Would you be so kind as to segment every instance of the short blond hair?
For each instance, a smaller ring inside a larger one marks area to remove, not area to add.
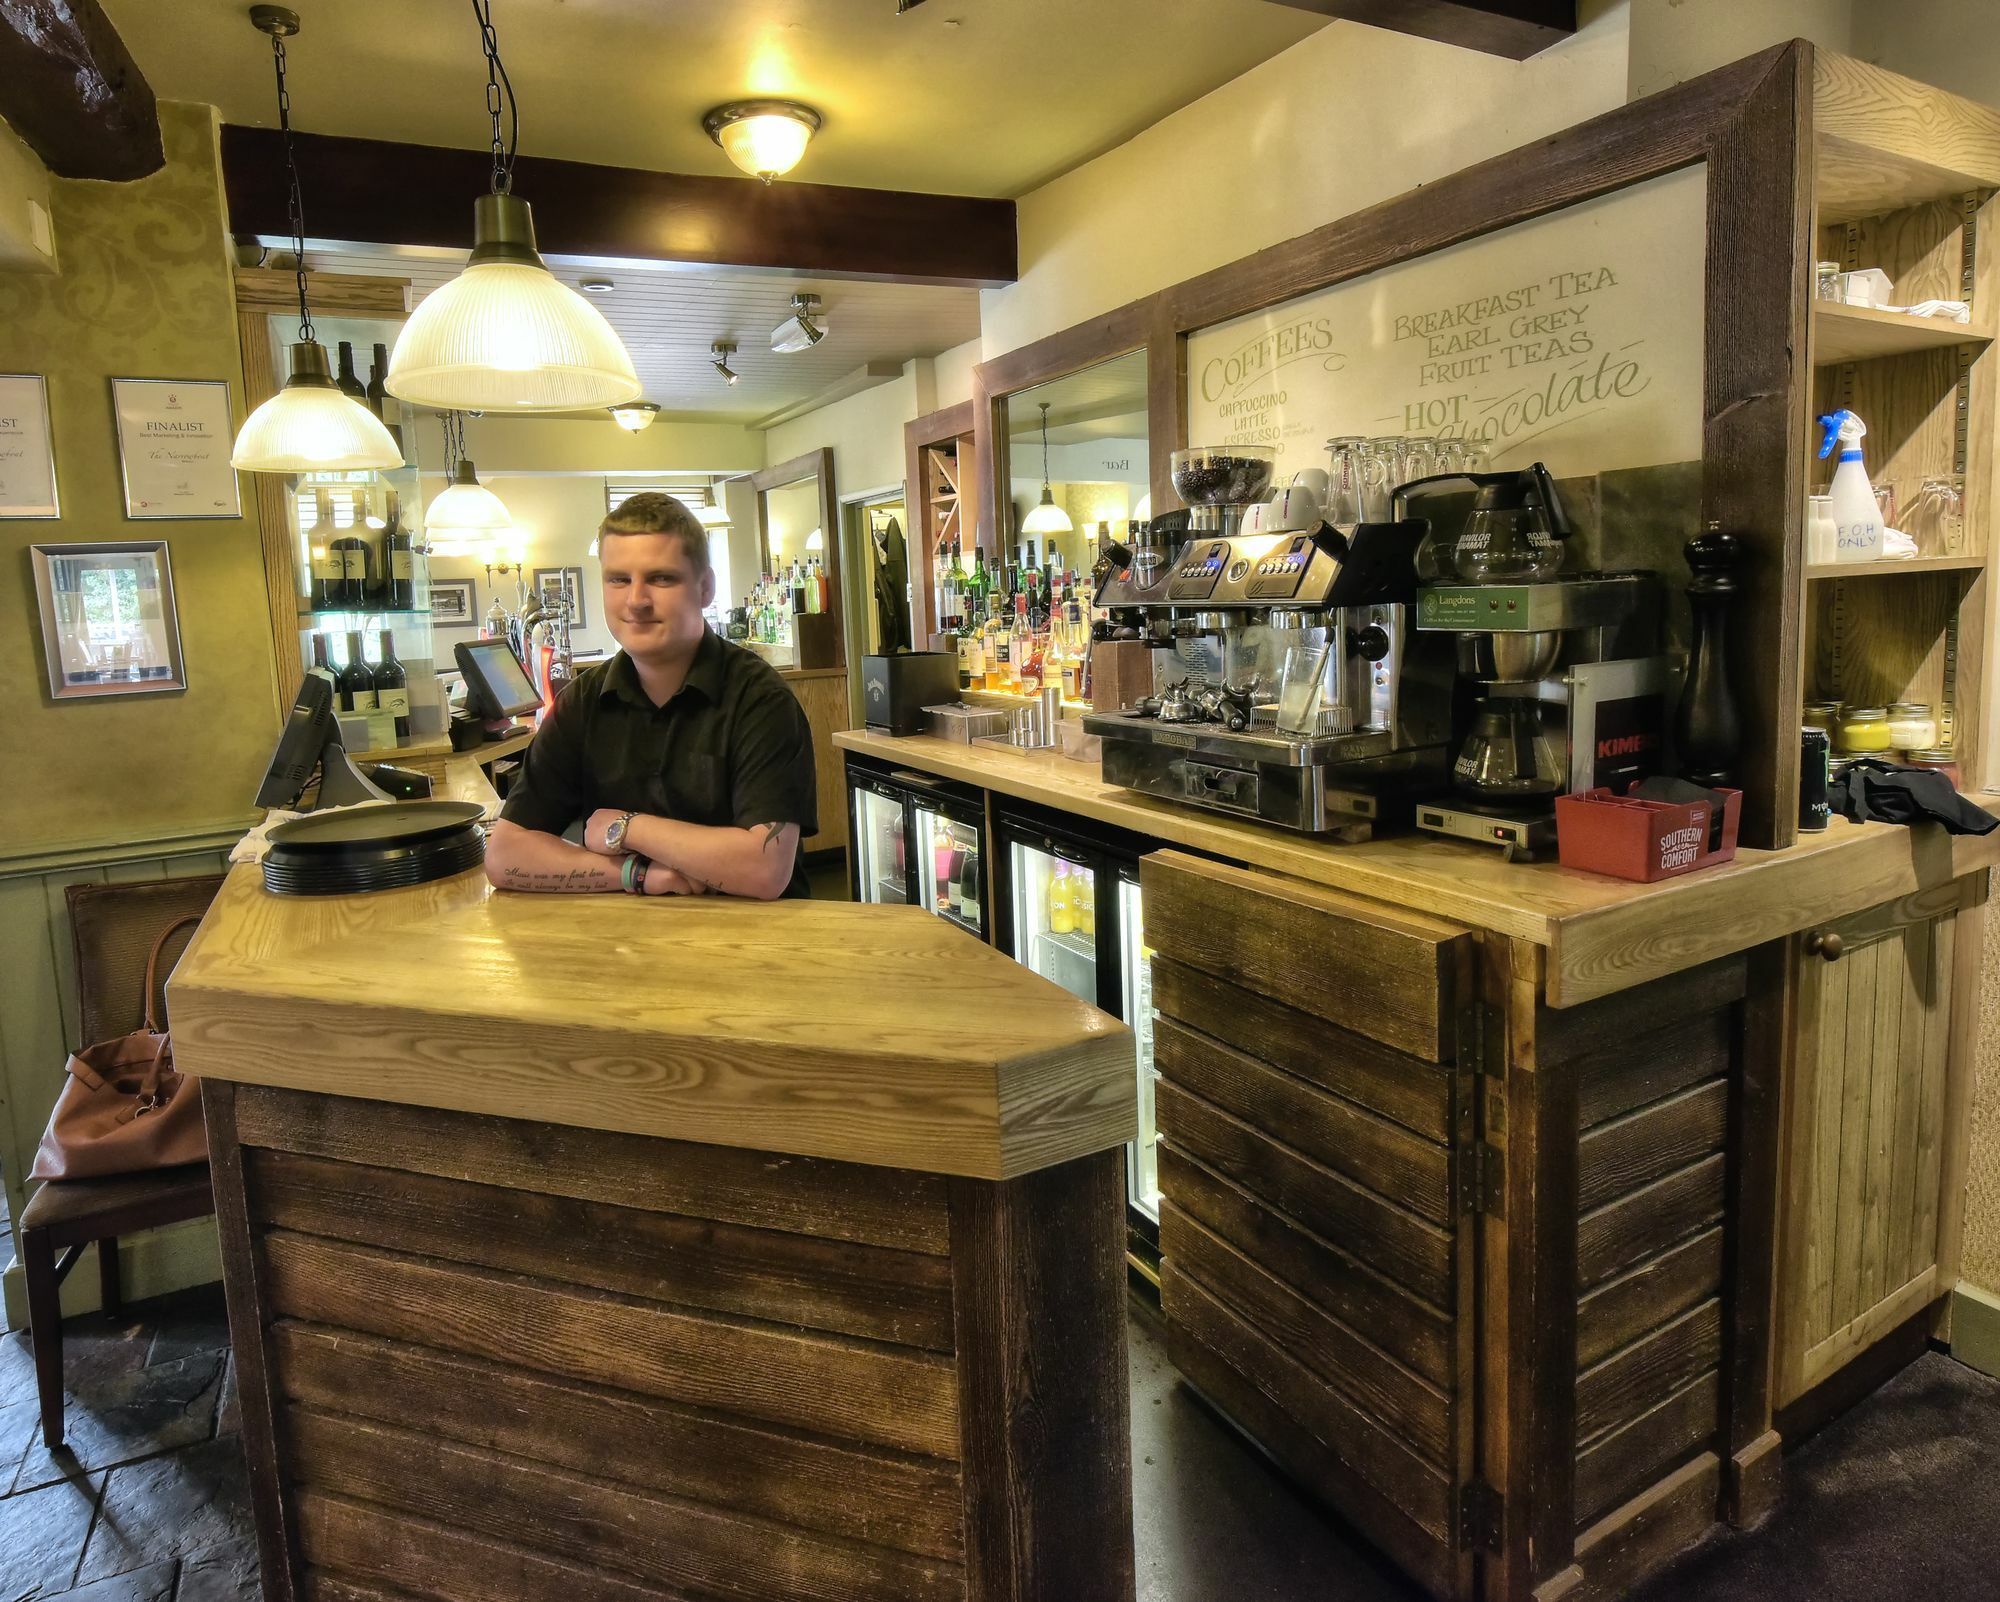
[[[709,537],[706,529],[682,501],[662,492],[643,492],[628,497],[605,517],[598,528],[599,537],[617,534],[668,534],[680,538],[687,557],[696,574],[708,571],[710,566]]]

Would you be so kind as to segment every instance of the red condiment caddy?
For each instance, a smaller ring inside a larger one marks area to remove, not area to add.
[[[1555,799],[1559,860],[1563,866],[1646,883],[1730,860],[1736,852],[1741,800],[1740,790],[1720,790],[1725,799],[1720,829],[1714,829],[1713,805],[1705,800],[1677,805],[1619,796],[1602,788]]]

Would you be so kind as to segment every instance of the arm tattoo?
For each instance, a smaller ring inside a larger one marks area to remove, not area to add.
[[[595,867],[551,871],[528,869],[510,864],[502,872],[509,888],[556,893],[580,893],[601,891],[612,887],[603,884],[601,870]]]
[[[772,843],[778,839],[787,825],[781,822],[774,822],[764,825],[765,835],[761,849],[768,850]]]

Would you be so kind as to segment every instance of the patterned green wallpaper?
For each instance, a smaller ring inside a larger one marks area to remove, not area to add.
[[[235,421],[243,420],[240,365],[213,114],[206,105],[160,105],[167,164],[160,173],[130,184],[56,180],[51,189],[60,274],[0,273],[0,370],[47,375],[63,515],[59,522],[0,521],[0,679],[9,712],[0,744],[13,782],[0,787],[0,860],[49,848],[194,831],[249,818],[250,799],[276,731],[276,696],[258,528],[250,482],[241,482],[245,517],[218,521],[128,521],[123,514],[109,384],[113,376],[228,379]],[[27,548],[34,542],[162,537],[169,542],[189,684],[186,693],[57,705],[48,698]]]

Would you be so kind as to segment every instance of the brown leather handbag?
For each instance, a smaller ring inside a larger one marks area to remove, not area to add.
[[[199,912],[176,921],[157,939],[147,960],[143,1030],[88,1046],[67,1058],[67,1077],[37,1151],[30,1177],[40,1180],[75,1180],[127,1174],[205,1161],[208,1151],[197,1081],[174,1070],[170,1036],[158,1028],[155,1017],[158,960],[169,939],[182,928],[201,921]]]

